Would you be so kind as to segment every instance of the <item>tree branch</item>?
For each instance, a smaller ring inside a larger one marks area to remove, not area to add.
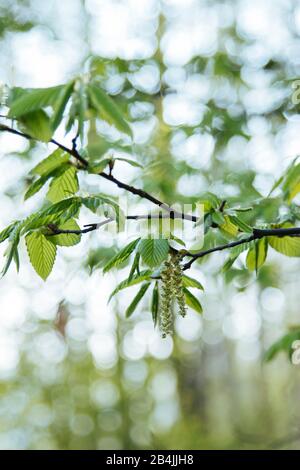
[[[60,229],[54,224],[48,224],[48,228],[52,231],[51,232],[48,236],[51,236],[63,234],[74,234],[79,235],[91,232],[92,231],[96,230],[105,225],[113,221],[115,219],[111,218],[108,218],[103,221],[99,223],[87,224],[83,226],[86,228],[76,230],[68,229]]]
[[[227,244],[220,245],[206,250],[201,251],[197,253],[186,253],[185,256],[191,257],[191,260],[183,265],[183,270],[189,269],[196,260],[214,252],[223,250],[235,247],[244,243],[248,243],[255,240],[270,236],[281,237],[289,236],[300,237],[300,227],[293,227],[291,228],[263,229],[253,228],[252,234],[248,237],[243,238],[239,240],[234,241]]]
[[[195,222],[198,220],[198,217],[187,214],[177,211],[166,204],[143,190],[127,184],[122,182],[116,178],[112,175],[102,172],[98,174],[104,178],[112,182],[118,186],[118,187],[138,196],[151,202],[169,213],[169,217],[172,219],[178,218],[188,220]]]
[[[151,202],[169,213],[171,219],[178,218],[189,220],[195,222],[198,220],[198,217],[187,214],[177,211],[173,209],[168,205],[143,190],[127,184],[115,178],[112,174],[108,174],[104,172],[100,172],[98,175],[110,181],[116,185],[120,188],[125,190]],[[54,138],[49,141],[54,144],[61,149],[68,153],[81,163],[86,170],[88,167],[88,161],[83,157],[79,153],[73,143],[73,148],[69,148],[58,142]],[[26,139],[38,141],[38,139],[32,138],[29,134],[21,132],[3,124],[0,124],[0,131],[4,131],[26,138]]]
[[[48,235],[71,234],[76,234],[78,235],[88,233],[96,230],[107,224],[112,222],[116,220],[115,218],[108,218],[101,222],[97,223],[85,224],[83,229],[60,229],[54,224],[48,224],[48,228],[50,229],[52,233]],[[164,219],[171,219],[170,214],[164,214],[160,213],[160,214],[133,215],[124,216],[126,220],[143,220]]]
[[[300,236],[300,227],[292,228],[264,229],[253,228],[252,234],[248,237],[195,253],[186,252],[183,256],[191,257],[190,261],[183,266],[183,270],[189,269],[196,260],[214,252],[227,249],[265,237],[272,236],[280,237],[289,236]],[[195,222],[200,219],[195,216],[174,210],[168,205],[143,190],[127,184],[117,179],[110,173],[100,172],[99,175],[122,189],[149,201],[169,213],[162,218],[179,219],[183,219]],[[63,234],[61,233],[80,234],[87,233],[97,229],[108,223],[115,219],[107,219],[97,224],[89,224],[84,226],[85,228],[78,230],[62,230],[52,226],[52,235]],[[54,139],[49,141],[75,158],[86,169],[88,169],[88,161],[77,151],[75,142],[73,138],[73,147],[69,148]],[[31,140],[38,140],[26,133],[21,132],[6,125],[0,123],[0,131],[5,131],[25,138]],[[151,215],[141,216],[126,216],[128,220],[152,218],[156,216]],[[223,201],[219,209],[222,211],[227,201]],[[156,217],[162,217],[161,213]]]
[[[68,153],[80,162],[84,167],[88,167],[88,163],[87,160],[82,157],[76,150],[77,149],[71,149],[58,142],[54,139],[50,139],[52,140],[48,141],[52,143],[61,149]],[[25,138],[29,140],[33,140],[39,142],[41,142],[39,140],[33,137],[26,133],[19,131],[8,126],[3,124],[0,124],[0,131],[5,131],[18,136]]]

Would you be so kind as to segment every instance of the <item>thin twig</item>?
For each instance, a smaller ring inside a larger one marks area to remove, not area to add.
[[[85,224],[83,229],[59,229],[55,224],[49,224],[48,227],[52,233],[49,235],[70,234],[76,234],[78,235],[88,233],[96,230],[107,224],[116,220],[115,218],[108,218],[101,222],[97,223]],[[124,216],[126,220],[148,220],[167,219],[171,219],[170,214],[164,214],[160,213],[160,214],[133,215]]]
[[[192,259],[183,266],[184,271],[189,269],[196,260],[214,252],[227,249],[265,237],[272,236],[280,237],[289,236],[300,236],[300,227],[293,228],[261,229],[253,228],[252,234],[248,237],[225,244],[221,245],[196,253],[185,252],[185,256],[190,257]],[[168,205],[143,190],[127,184],[119,180],[112,175],[101,171],[98,175],[118,186],[118,187],[149,201],[156,205],[167,212],[170,219],[183,219],[195,222],[200,219],[195,216],[174,210]],[[73,148],[69,148],[52,138],[50,142],[54,144],[59,148],[68,153],[81,163],[84,168],[88,169],[88,162],[85,158],[81,156],[73,142]],[[108,219],[98,224],[90,224],[83,229],[77,230],[61,230],[56,228],[52,235],[63,233],[81,234],[90,232],[112,221],[113,220]],[[0,131],[6,131],[30,140],[38,140],[27,134],[19,131],[3,124],[0,124]],[[149,218],[149,214],[145,216],[127,216],[127,219]],[[220,210],[222,211],[227,201],[223,201],[221,205]]]
[[[165,203],[156,198],[143,190],[127,184],[119,180],[112,175],[102,172],[98,174],[104,178],[112,182],[118,186],[118,187],[149,201],[166,211],[170,214],[171,219],[179,218],[190,221],[195,222],[199,220],[199,218],[195,216],[178,211],[174,209]]]
[[[98,175],[108,180],[118,186],[118,187],[149,201],[158,206],[169,213],[172,219],[176,218],[180,218],[194,222],[198,221],[198,217],[183,213],[175,210],[171,207],[143,190],[127,184],[115,178],[112,174],[108,174],[104,172],[100,172]],[[61,149],[68,153],[80,162],[86,170],[88,167],[88,162],[85,158],[81,156],[77,149],[73,147],[72,149],[65,146],[54,139],[51,139],[50,142],[54,144]],[[0,131],[6,131],[11,133],[25,138],[31,140],[37,140],[29,135],[11,128],[3,124],[0,124]]]
[[[294,227],[292,228],[263,229],[253,228],[252,234],[248,237],[225,244],[221,245],[205,250],[201,251],[197,253],[186,253],[185,256],[191,257],[191,260],[184,265],[183,268],[185,270],[189,269],[196,260],[214,252],[223,250],[235,247],[244,243],[248,243],[255,240],[270,236],[281,237],[289,236],[300,237],[300,227]]]
[[[91,232],[92,231],[96,230],[105,225],[115,220],[116,219],[110,218],[108,218],[103,221],[98,223],[89,224],[85,224],[83,229],[73,229],[75,230],[69,229],[60,229],[54,224],[48,224],[48,227],[51,231],[52,232],[48,235],[51,236],[63,234],[74,234],[79,235]]]

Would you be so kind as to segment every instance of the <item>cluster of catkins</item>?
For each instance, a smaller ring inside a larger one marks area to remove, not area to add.
[[[182,278],[181,255],[177,253],[171,253],[165,262],[161,274],[161,299],[159,319],[159,324],[163,339],[169,334],[173,333],[174,313],[174,303],[177,302],[179,313],[183,318],[186,314],[184,288]]]

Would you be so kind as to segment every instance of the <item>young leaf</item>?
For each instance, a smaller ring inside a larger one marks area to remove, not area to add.
[[[236,207],[232,207],[231,210],[235,212],[248,212],[254,209],[253,208],[252,206],[246,206],[244,207],[240,206],[234,206]]]
[[[93,174],[98,174],[102,172],[105,168],[111,161],[111,159],[109,158],[104,158],[98,162],[89,166],[89,172]]]
[[[67,168],[63,172],[53,179],[50,185],[49,190],[47,194],[47,199],[54,203],[69,197],[77,192],[79,188],[78,184],[77,171],[75,167],[71,166],[67,166]]]
[[[249,249],[246,260],[246,264],[248,268],[251,272],[255,270],[257,272],[259,268],[263,265],[267,257],[268,243],[266,238],[259,240],[255,242],[251,248]]]
[[[35,174],[42,176],[58,168],[65,163],[69,162],[69,154],[68,154],[60,149],[57,149],[51,154],[40,162],[32,169],[30,173]]]
[[[55,176],[60,169],[61,168],[57,168],[47,173],[45,173],[38,179],[31,184],[27,190],[24,197],[24,201],[28,199],[34,195],[46,184],[49,179]]]
[[[4,276],[8,270],[12,260],[14,259],[18,261],[18,246],[20,239],[21,226],[21,222],[16,222],[18,223],[15,223],[13,228],[9,236],[9,241],[10,241],[9,245],[4,254],[6,257],[6,261],[4,267],[2,271],[2,275]],[[17,266],[18,268],[18,263]]]
[[[204,217],[204,233],[207,234],[209,230],[212,225],[212,214],[210,213],[206,213]],[[202,222],[197,221],[199,222],[196,222],[196,225],[200,224]]]
[[[224,216],[221,212],[215,211],[212,214],[212,220],[215,224],[219,226],[224,225],[226,221],[225,220]]]
[[[238,257],[238,255],[236,256],[228,256],[230,257],[226,260],[221,269],[221,272],[224,273],[228,271],[232,266]]]
[[[152,272],[149,270],[145,270],[143,271],[142,271],[138,274],[134,275],[131,280],[126,279],[119,284],[118,285],[113,291],[110,295],[108,302],[110,302],[110,301],[114,295],[125,288],[130,287],[146,280],[150,280],[150,279]]]
[[[195,288],[199,289],[203,291],[204,289],[201,283],[197,280],[186,275],[183,275],[182,277],[183,285],[184,287],[188,287]]]
[[[131,281],[136,271],[138,275],[139,273],[139,267],[140,257],[140,253],[137,252],[135,255],[131,268],[128,278],[128,281]]]
[[[221,225],[220,224],[220,229],[226,233],[227,234],[234,237],[237,235],[238,231],[238,229],[236,225],[231,222],[229,216],[224,216],[225,220],[225,223]]]
[[[285,237],[268,237],[268,241],[271,247],[280,253],[287,256],[294,257],[300,257],[300,238],[298,237],[291,237],[287,236]]]
[[[143,262],[150,267],[155,267],[159,265],[167,258],[169,250],[169,245],[167,239],[141,239],[137,247],[138,251],[141,255]]]
[[[19,271],[20,266],[19,253],[17,247],[15,247],[15,249],[13,251],[13,259],[14,259],[17,271],[18,273]]]
[[[48,225],[50,223],[58,224],[62,224],[73,217],[77,217],[81,206],[81,202],[80,198],[74,197],[60,201],[38,212],[33,214],[27,218],[22,222],[22,232],[23,234],[31,230]]]
[[[121,209],[117,203],[105,196],[99,194],[97,195],[90,196],[82,198],[81,199],[83,205],[84,205],[90,210],[95,213],[97,213],[97,212],[100,207],[105,208],[105,206],[109,206],[113,208],[115,217],[119,230],[122,228],[122,224],[124,223],[124,215]]]
[[[232,248],[230,252],[230,254],[228,258],[224,264],[221,270],[223,272],[225,272],[229,270],[235,261],[239,256],[241,253],[247,250],[251,247],[251,242],[246,242]]]
[[[67,104],[71,96],[74,86],[74,81],[72,81],[62,87],[58,97],[53,105],[54,113],[51,119],[51,126],[54,132],[56,129],[59,125],[63,117],[63,114]]]
[[[220,207],[221,201],[216,195],[210,192],[206,192],[201,195],[198,202],[204,205],[204,212],[208,212],[212,209],[218,209],[216,208]]]
[[[185,300],[187,305],[191,308],[195,310],[196,312],[201,314],[202,312],[202,307],[200,303],[196,297],[186,288],[184,287]]]
[[[156,281],[152,294],[151,305],[151,309],[152,317],[154,325],[155,326],[157,325],[158,317],[159,299],[159,295],[158,284]]]
[[[15,227],[18,222],[14,222],[7,227],[3,229],[0,233],[0,243],[4,242],[10,236],[13,231]]]
[[[240,228],[243,232],[250,233],[252,232],[252,228],[247,224],[240,218],[236,216],[232,215],[230,215],[229,218],[232,223],[236,226]]]
[[[56,246],[50,241],[40,232],[32,232],[27,235],[25,239],[28,253],[31,263],[38,275],[44,280],[46,280],[52,270],[54,263],[56,255]]]
[[[22,124],[25,129],[26,133],[27,133],[32,137],[41,141],[45,142],[49,142],[52,136],[52,130],[50,124],[50,120],[47,114],[42,110],[37,110],[29,113],[19,118],[19,122]]]
[[[127,317],[125,318],[129,318],[134,312],[141,299],[142,299],[150,285],[150,282],[142,285],[136,296],[134,298],[126,310],[125,316]]]
[[[118,266],[128,259],[131,254],[134,250],[140,239],[140,238],[137,239],[131,242],[121,250],[110,260],[108,262],[104,267],[103,270],[104,273],[108,272],[111,269]]]
[[[292,164],[289,166],[284,178],[284,182],[283,183],[282,188],[284,192],[284,197],[289,201],[287,202],[291,202],[294,197],[299,193],[300,189],[300,163],[295,164],[299,158],[297,156],[297,158],[293,160]]]
[[[48,236],[47,239],[56,245],[63,246],[73,246],[79,243],[81,239],[81,234],[66,233],[62,233],[62,234]],[[58,228],[62,230],[80,230],[80,228],[76,221],[73,219],[71,219],[60,225],[59,226]]]
[[[10,108],[8,116],[12,118],[17,118],[24,115],[48,106],[54,106],[59,98],[62,90],[64,86],[58,86],[46,88],[26,89],[18,89],[15,99],[11,99]],[[14,95],[14,88],[12,91],[12,98]]]
[[[86,91],[86,86],[82,83],[81,83],[79,88],[78,95],[78,112],[77,116],[78,122],[78,134],[80,137],[81,141],[83,141],[84,135],[84,123],[86,114],[88,107],[88,101]]]
[[[272,360],[278,353],[282,351],[286,351],[289,355],[291,358],[292,352],[292,345],[294,341],[299,340],[300,340],[300,328],[299,328],[289,332],[274,343],[268,348],[264,355],[264,361],[268,362]]]
[[[93,85],[89,85],[88,90],[89,97],[92,105],[98,111],[101,118],[108,121],[113,123],[119,130],[131,136],[132,136],[132,132],[130,127],[127,122],[124,118],[121,112],[111,97],[108,96],[99,86]]]
[[[186,246],[185,242],[181,239],[177,237],[173,234],[171,232],[170,236],[170,240],[172,240],[180,245],[185,247]]]
[[[270,197],[273,191],[279,187],[284,180],[284,176],[283,174],[280,178],[275,181],[267,197]]]
[[[132,166],[140,168],[143,168],[143,165],[140,164],[134,160],[120,157],[114,157],[113,159],[118,161],[122,161],[127,163],[131,165]]]

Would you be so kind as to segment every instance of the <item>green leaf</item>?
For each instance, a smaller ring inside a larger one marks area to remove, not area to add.
[[[211,210],[212,209],[218,209],[216,208],[220,207],[221,201],[216,195],[210,192],[206,192],[202,194],[198,202],[204,205],[204,212],[207,212]]]
[[[132,166],[140,168],[144,168],[142,167],[144,166],[135,161],[134,160],[120,157],[114,157],[113,160],[122,161],[127,163],[131,165]]]
[[[187,305],[191,308],[195,310],[196,312],[201,314],[203,310],[201,305],[197,298],[186,288],[184,287],[185,300]]]
[[[61,201],[37,212],[33,214],[27,218],[22,222],[22,233],[48,225],[50,223],[58,224],[62,224],[71,218],[76,217],[81,206],[81,202],[80,198],[76,197],[72,197]]]
[[[291,237],[288,236],[284,237],[268,237],[268,241],[271,247],[281,254],[292,257],[300,257],[300,238],[298,237]]]
[[[16,266],[17,272],[19,272],[20,264],[19,255],[17,247],[16,247],[13,252],[13,258],[15,262]]]
[[[38,275],[44,280],[46,280],[52,270],[54,263],[56,255],[56,246],[52,242],[47,239],[47,237],[40,232],[33,232],[29,234],[25,237],[28,254],[31,263]]]
[[[224,216],[221,212],[217,212],[215,210],[212,214],[212,220],[215,224],[220,225],[225,224],[226,221],[225,220]]]
[[[19,122],[22,124],[25,129],[26,133],[27,133],[32,137],[38,140],[45,142],[50,142],[52,135],[52,130],[50,124],[50,120],[47,114],[42,110],[36,110],[38,111],[33,111],[19,118]]]
[[[12,118],[18,118],[34,111],[39,110],[42,108],[55,105],[61,96],[61,92],[64,86],[58,86],[47,88],[25,89],[19,89],[16,98],[12,100],[8,116]],[[15,91],[12,90],[12,97]]]
[[[69,233],[71,234],[65,233],[67,234],[61,234],[48,236],[49,241],[50,241],[56,245],[63,246],[73,246],[77,244],[81,241],[81,234],[75,234]],[[64,230],[80,230],[80,228],[76,221],[73,219],[71,219],[58,226],[59,229]]]
[[[99,208],[104,206],[105,205],[111,206],[118,211],[119,207],[113,200],[112,200],[105,196],[99,195],[92,195],[94,196],[90,196],[83,198],[82,199],[82,203],[90,210],[94,213],[98,213],[97,212]]]
[[[293,330],[287,334],[283,336],[269,347],[265,353],[264,356],[264,361],[268,362],[272,360],[278,353],[282,351],[286,351],[289,355],[291,357],[293,351],[292,348],[293,341],[300,340],[300,328]]]
[[[120,110],[111,97],[106,94],[100,87],[93,85],[89,85],[88,90],[90,100],[93,106],[98,112],[101,118],[108,121],[112,123],[121,131],[131,136],[132,136],[132,132],[130,127],[127,122],[124,118]]]
[[[231,249],[230,255],[234,257],[237,256],[238,256],[243,252],[247,250],[247,249],[251,247],[251,242],[245,242],[232,248]]]
[[[131,268],[128,279],[128,281],[131,281],[136,271],[138,275],[139,273],[139,267],[140,257],[140,253],[137,252],[135,255]]]
[[[38,192],[47,182],[50,178],[54,177],[58,174],[62,174],[61,173],[62,168],[57,168],[53,170],[43,174],[43,175],[31,184],[27,190],[24,197],[24,201],[28,199]]]
[[[69,197],[77,192],[79,188],[78,184],[77,171],[75,167],[68,165],[67,169],[66,169],[60,174],[52,180],[47,195],[47,199],[54,203]]]
[[[8,270],[13,259],[17,262],[17,267],[18,269],[18,246],[20,239],[21,226],[21,222],[17,222],[14,226],[13,230],[10,232],[9,237],[9,241],[10,241],[9,245],[4,254],[5,258],[6,256],[6,261],[2,271],[2,276],[4,276]]]
[[[88,144],[87,149],[88,153],[89,161],[99,161],[99,157],[104,157],[105,153],[110,149],[112,144],[104,139],[104,138],[99,136],[97,132],[96,123],[96,119],[92,117],[89,121],[89,128],[87,137],[88,139]],[[107,160],[111,161],[111,158],[107,158]]]
[[[51,154],[40,162],[32,169],[30,173],[35,174],[42,176],[45,174],[47,174],[52,171],[69,161],[69,154],[68,154],[60,149],[57,149]]]
[[[39,191],[51,177],[51,174],[47,175],[45,175],[40,178],[31,184],[27,190],[24,196],[24,200],[27,200]]]
[[[182,277],[183,285],[184,287],[188,287],[195,288],[199,289],[203,291],[204,289],[201,283],[197,280],[186,275],[183,275]]]
[[[209,230],[212,225],[212,217],[211,213],[206,213],[204,216],[204,233],[207,234]],[[201,219],[197,222],[196,223],[195,225],[199,225],[202,224]]]
[[[86,114],[88,107],[88,101],[86,91],[86,86],[82,83],[81,82],[77,96],[78,94],[78,111],[77,115],[78,123],[78,134],[80,137],[81,141],[83,141],[84,135],[84,122]]]
[[[226,260],[221,269],[221,272],[224,273],[226,272],[231,268],[235,261],[238,257],[239,256],[234,256],[236,257],[230,257]]]
[[[126,310],[125,314],[126,318],[129,318],[134,312],[137,306],[145,294],[150,285],[150,282],[142,285],[136,296],[134,298]]]
[[[54,132],[56,129],[59,125],[63,117],[63,114],[67,104],[71,96],[74,86],[74,81],[72,81],[67,84],[61,88],[59,95],[56,100],[53,104],[54,113],[51,119],[51,126]]]
[[[284,192],[284,196],[288,201],[289,202],[299,193],[300,189],[300,163],[295,164],[299,158],[298,156],[296,159],[294,159],[290,166],[289,166],[284,178],[284,181],[282,185],[282,188]]]
[[[248,268],[251,272],[255,270],[257,272],[259,268],[263,265],[267,257],[268,243],[266,238],[264,238],[257,241],[256,241],[252,244],[252,248],[249,249],[246,260],[246,264]]]
[[[229,270],[235,261],[239,256],[241,253],[247,250],[251,247],[251,242],[245,242],[241,244],[234,247],[230,250],[230,254],[228,258],[224,264],[221,270],[221,272],[225,272]]]
[[[114,295],[116,295],[119,291],[137,284],[142,282],[146,280],[150,280],[150,279],[152,272],[149,270],[146,270],[142,271],[138,274],[134,275],[131,280],[126,279],[124,280],[120,283],[118,285],[113,291],[110,295],[108,302],[110,302],[110,301]]]
[[[141,255],[143,262],[150,267],[155,267],[159,265],[167,258],[169,250],[169,245],[167,239],[141,239],[137,247],[138,251]]]
[[[19,222],[14,222],[7,227],[3,229],[0,233],[0,243],[4,242],[11,234],[16,226]]]
[[[172,233],[170,235],[170,240],[172,240],[180,245],[185,247],[186,246],[185,242],[181,239],[177,237]]]
[[[247,206],[243,207],[239,206],[234,206],[236,207],[232,207],[231,210],[237,212],[248,212],[254,209],[253,208],[252,206]]]
[[[225,220],[224,224],[220,225],[221,232],[222,231],[223,231],[227,234],[234,237],[238,234],[238,229],[236,225],[231,222],[229,216],[225,215],[227,216],[224,216]]]
[[[156,282],[152,293],[151,306],[152,319],[153,319],[154,326],[156,326],[158,321],[158,317],[159,299],[159,294],[158,283]]]
[[[88,209],[97,214],[100,207],[106,211],[106,206],[110,206],[114,211],[114,215],[116,219],[117,225],[119,230],[121,230],[123,226],[125,218],[123,212],[117,203],[105,196],[99,194],[97,195],[89,196],[81,199],[83,205],[85,205]]]
[[[275,181],[267,197],[270,197],[273,191],[279,187],[284,180],[284,176],[283,174],[280,178]]]
[[[118,266],[128,259],[131,254],[134,250],[140,239],[140,238],[137,239],[131,242],[121,250],[110,260],[108,262],[104,267],[103,270],[104,273],[108,272],[111,269]]]
[[[240,218],[236,216],[230,215],[229,218],[232,223],[236,226],[240,228],[243,232],[250,233],[252,233],[252,228],[241,219]]]
[[[94,164],[89,166],[89,172],[93,174],[98,174],[102,172],[105,168],[111,161],[111,159],[110,158],[106,158]]]

